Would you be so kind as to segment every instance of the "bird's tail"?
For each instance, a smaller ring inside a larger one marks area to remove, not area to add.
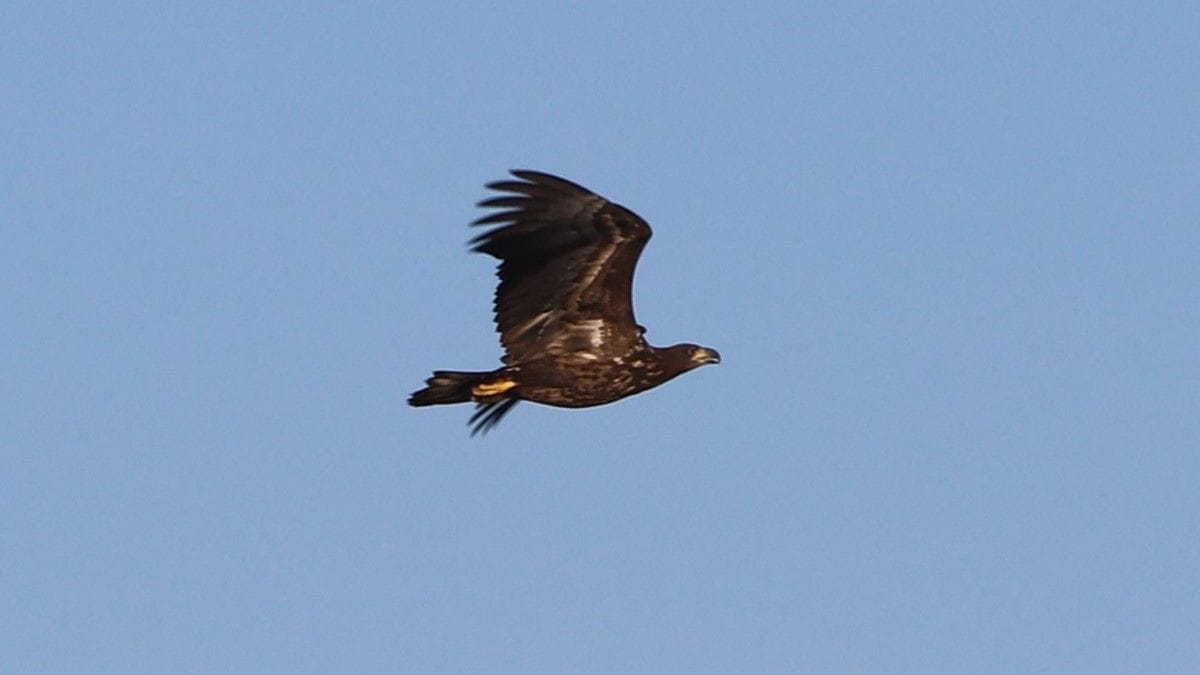
[[[435,371],[432,377],[426,380],[427,387],[411,394],[408,403],[413,406],[423,406],[462,403],[472,401],[472,388],[479,384],[492,373],[488,372]]]

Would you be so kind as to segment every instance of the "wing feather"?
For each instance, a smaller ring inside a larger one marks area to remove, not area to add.
[[[510,364],[548,353],[594,359],[603,354],[622,355],[641,342],[642,329],[636,324],[632,306],[632,282],[637,261],[652,232],[648,224],[633,212],[565,179],[534,171],[512,171],[513,176],[522,180],[490,182],[489,188],[506,194],[481,201],[480,207],[505,209],[479,218],[473,225],[499,225],[471,239],[472,249],[499,258],[499,280],[494,303],[496,326],[506,353],[504,361]]]

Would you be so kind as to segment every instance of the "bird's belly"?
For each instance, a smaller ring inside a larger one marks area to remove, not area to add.
[[[527,395],[523,395],[521,399],[556,407],[569,408],[582,408],[599,406],[614,402],[632,394],[614,394],[610,393],[581,395],[575,392],[560,390],[540,390]]]
[[[630,372],[611,369],[581,372],[567,381],[547,382],[523,382],[518,394],[522,399],[553,406],[573,408],[596,406],[610,403],[642,391],[649,387],[642,385]]]

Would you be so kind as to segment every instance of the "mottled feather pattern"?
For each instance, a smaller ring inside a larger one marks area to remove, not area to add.
[[[495,322],[505,351],[502,368],[488,372],[438,371],[408,401],[417,406],[473,401],[478,405],[470,420],[474,434],[491,430],[521,399],[570,409],[601,405],[647,390],[701,365],[720,362],[716,351],[688,343],[660,349],[644,342],[645,328],[636,323],[632,306],[632,281],[637,261],[651,234],[651,228],[635,213],[565,179],[534,171],[512,171],[516,179],[489,183],[488,187],[503,194],[482,200],[480,207],[497,210],[472,223],[492,228],[470,240],[473,250],[497,257],[499,282],[494,299]]]
[[[639,216],[570,181],[531,171],[513,171],[513,175],[525,180],[493,182],[488,188],[512,194],[483,200],[479,206],[507,209],[481,217],[474,225],[501,225],[472,239],[473,249],[500,258],[499,281],[494,303],[496,325],[506,352],[504,363],[517,363],[529,355],[562,350],[563,346],[577,342],[571,338],[579,322],[603,321],[603,342],[613,350],[626,351],[634,346],[629,327],[636,324],[631,301],[633,272],[639,255],[652,234],[649,226]]]

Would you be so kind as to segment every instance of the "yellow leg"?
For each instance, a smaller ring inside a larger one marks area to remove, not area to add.
[[[504,379],[493,382],[478,384],[472,388],[472,395],[477,398],[488,398],[497,396],[511,389],[517,385],[516,381],[508,379]]]

